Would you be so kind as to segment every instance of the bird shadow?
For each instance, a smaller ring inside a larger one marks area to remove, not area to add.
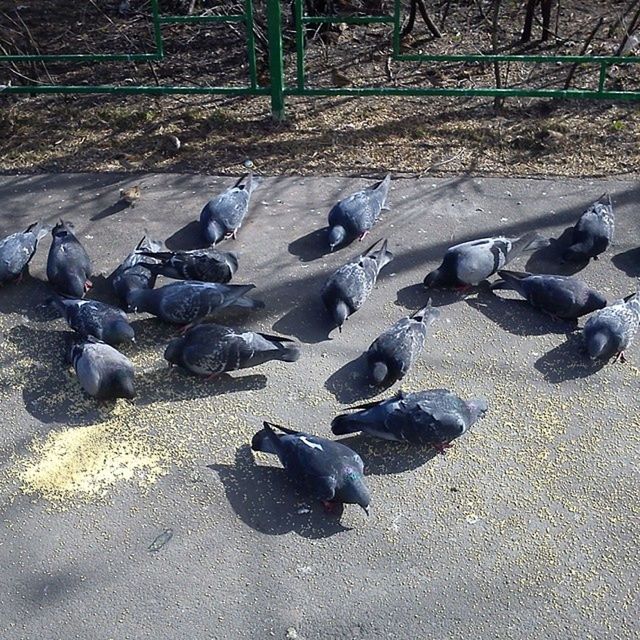
[[[526,263],[525,270],[531,273],[546,273],[558,275],[574,275],[586,267],[589,261],[587,260],[572,262],[564,262],[562,258],[563,253],[571,244],[573,233],[573,227],[567,227],[558,238],[550,238],[548,245],[533,252]]]
[[[257,465],[249,445],[243,445],[236,450],[235,459],[233,465],[212,464],[207,467],[217,473],[231,507],[241,520],[254,530],[269,535],[282,535],[292,532],[310,539],[326,538],[350,529],[340,524],[341,508],[334,514],[327,514],[318,502],[299,492],[289,480],[283,468]]]
[[[155,351],[160,348],[164,349],[170,340],[180,335],[177,326],[165,323],[155,317],[137,318],[129,323],[134,330],[136,339],[135,345],[127,345],[125,349],[133,353],[137,351],[151,350]],[[125,351],[123,346],[123,354],[128,355]]]
[[[45,309],[45,301],[53,296],[53,291],[48,282],[36,279],[26,271],[20,283],[15,282],[4,285],[0,297],[0,314],[21,314],[31,321],[40,322],[48,319],[48,313]]]
[[[193,220],[181,228],[165,240],[165,245],[168,250],[172,251],[200,249],[206,248],[210,245],[203,238],[199,221]]]
[[[635,278],[640,276],[640,246],[626,251],[618,253],[612,257],[612,262],[616,268],[624,272],[627,276]]]
[[[367,361],[366,352],[343,366],[331,375],[326,381],[324,386],[338,401],[344,404],[351,404],[360,400],[370,398],[387,389],[391,385],[374,387],[369,384]]]
[[[147,405],[161,401],[175,402],[200,398],[208,398],[233,393],[259,390],[266,387],[267,379],[264,374],[235,375],[223,374],[212,380],[208,380],[175,367],[169,368],[169,366],[146,371],[136,375],[135,384],[137,394],[134,401],[135,405]]]
[[[99,212],[90,217],[90,221],[98,221],[113,215],[127,209],[130,205],[123,200],[120,200],[108,206],[103,209]]]
[[[301,262],[310,262],[326,255],[330,252],[327,239],[328,228],[317,229],[295,240],[288,245],[288,250],[290,254],[298,257]]]
[[[573,334],[568,336],[567,340],[540,357],[534,364],[535,369],[541,373],[546,381],[556,384],[575,379],[585,378],[595,373],[603,367],[605,363],[598,361],[591,361],[584,352],[582,334]]]
[[[408,443],[387,441],[362,434],[356,434],[336,441],[354,450],[365,462],[364,475],[384,475],[401,473],[419,468],[434,458],[439,455],[435,447],[414,445]]]
[[[313,295],[302,301],[273,324],[273,330],[282,335],[294,336],[302,342],[310,344],[324,341],[329,339],[329,335],[334,329],[333,321],[324,307],[319,296]]]
[[[512,334],[522,336],[534,336],[550,334],[567,334],[576,330],[576,324],[562,320],[556,320],[532,307],[524,300],[501,297],[491,292],[479,292],[477,296],[472,298],[465,298],[465,302],[472,308],[477,310],[504,330]]]
[[[410,310],[418,310],[425,306],[430,299],[433,307],[446,306],[458,302],[463,299],[463,295],[456,291],[441,289],[426,289],[423,284],[413,284],[398,290],[395,304]]]

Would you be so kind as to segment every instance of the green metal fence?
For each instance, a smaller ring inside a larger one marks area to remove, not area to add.
[[[394,95],[437,96],[529,97],[579,99],[640,100],[640,90],[621,91],[606,89],[607,69],[613,65],[639,65],[639,56],[538,55],[502,54],[466,54],[442,55],[403,53],[401,47],[402,0],[394,0],[393,14],[386,16],[305,16],[303,0],[294,0],[295,44],[295,82],[291,85],[285,83],[281,0],[267,0],[267,37],[269,45],[269,86],[259,86],[257,82],[253,0],[244,0],[244,13],[233,15],[182,16],[161,15],[158,0],[151,0],[152,23],[155,51],[149,53],[125,54],[4,55],[0,55],[0,62],[40,61],[44,62],[159,61],[165,58],[162,33],[162,26],[173,24],[242,23],[245,28],[249,83],[243,86],[185,86],[163,85],[158,86],[104,85],[21,85],[5,87],[2,92],[16,94],[98,94],[203,94],[270,95],[273,117],[283,119],[286,96],[329,96],[333,95],[356,96]],[[320,23],[374,24],[383,23],[393,25],[390,57],[395,61],[416,62],[502,63],[516,62],[531,65],[555,63],[592,66],[598,73],[597,89],[573,89],[502,87],[407,87],[387,86],[365,87],[311,87],[307,85],[305,65],[305,37],[306,25]]]

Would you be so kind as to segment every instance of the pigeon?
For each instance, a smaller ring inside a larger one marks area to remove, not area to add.
[[[598,311],[588,318],[583,330],[584,341],[588,355],[593,360],[599,359],[606,362],[614,355],[616,361],[626,362],[625,351],[633,340],[640,324],[640,294],[636,292],[623,300]]]
[[[139,289],[152,289],[155,285],[157,274],[152,273],[148,267],[151,261],[155,263],[155,259],[147,257],[145,263],[145,257],[141,255],[140,251],[157,252],[162,250],[162,242],[147,238],[145,234],[135,249],[111,275],[112,287],[126,309],[130,311],[130,304],[129,297],[132,291]]]
[[[296,362],[300,355],[300,348],[292,339],[249,331],[242,331],[212,323],[194,327],[188,330],[183,337],[173,339],[168,345],[164,354],[165,359],[172,365],[178,365],[198,375],[213,378],[227,371],[253,367],[272,360],[279,360],[287,362]]]
[[[512,289],[518,292],[534,307],[538,308],[555,318],[573,320],[606,306],[607,302],[603,296],[591,288],[584,282],[576,277],[557,275],[534,274],[504,270],[499,270],[498,274],[503,280],[493,284],[490,289]]]
[[[0,241],[0,285],[14,281],[20,281],[25,270],[30,261],[34,256],[39,240],[48,233],[48,229],[37,222],[28,226],[25,231],[12,234],[6,237]]]
[[[358,504],[369,515],[370,493],[364,481],[363,473],[364,469],[363,461],[358,454],[343,444],[317,436],[288,429],[268,422],[263,422],[264,428],[253,437],[251,446],[253,450],[277,455],[293,483],[304,486],[311,495],[321,501],[327,510],[331,511],[345,503]],[[283,434],[277,434],[273,429],[279,429]]]
[[[341,267],[329,277],[322,290],[321,297],[325,306],[331,315],[340,331],[347,317],[356,312],[364,303],[370,294],[376,282],[380,270],[393,259],[393,254],[387,250],[387,240],[384,240],[382,246],[377,251],[373,251],[379,241],[375,243],[355,260]]]
[[[440,312],[431,306],[431,300],[427,305],[410,316],[403,318],[381,334],[371,345],[367,352],[367,361],[371,377],[374,383],[378,385],[385,384],[389,385],[403,378],[420,354],[423,349],[429,326],[438,318]]]
[[[230,252],[223,252],[210,248],[202,250],[182,251],[177,252],[163,251],[152,252],[144,250],[139,252],[142,256],[154,258],[161,262],[155,264],[142,264],[154,274],[176,279],[209,282],[228,283],[237,270],[238,266],[237,254]]]
[[[357,236],[361,240],[365,237],[377,221],[381,211],[385,206],[391,178],[389,173],[383,180],[372,186],[351,195],[335,204],[330,211],[328,216],[329,230],[328,240],[331,251],[344,242],[352,240]]]
[[[590,258],[598,259],[599,254],[603,253],[612,241],[614,230],[614,215],[610,195],[605,193],[600,199],[592,204],[581,216],[572,230],[571,245],[564,251],[562,258],[564,262],[588,262]]]
[[[548,245],[550,241],[543,239],[537,232],[531,232],[517,238],[510,238],[502,236],[478,239],[456,245],[448,249],[439,268],[429,273],[424,280],[426,288],[456,288],[462,290],[478,284],[495,273],[522,252],[537,249]]]
[[[88,394],[100,400],[123,398],[131,399],[135,397],[134,378],[134,369],[132,363],[123,355],[110,345],[91,340],[77,343],[72,346],[70,356],[80,384]]]
[[[488,409],[487,402],[483,398],[466,401],[447,389],[436,389],[407,394],[401,392],[391,398],[358,405],[349,409],[356,412],[338,415],[331,423],[332,432],[337,436],[361,431],[382,439],[430,446],[442,453],[451,446],[452,441],[466,432]]]
[[[120,309],[96,300],[73,299],[58,297],[53,301],[71,328],[84,338],[92,337],[99,341],[114,345],[135,341],[134,331],[128,321],[126,314]]]
[[[229,237],[236,238],[237,231],[240,227],[247,212],[251,195],[257,185],[257,180],[249,173],[244,184],[240,186],[240,179],[235,186],[226,190],[206,204],[200,215],[200,224],[204,238],[209,245],[214,245],[223,239]]]
[[[47,264],[47,276],[55,291],[62,295],[66,295],[76,298],[82,298],[92,286],[90,279],[92,269],[90,259],[85,249],[72,232],[71,225],[61,220],[52,230],[53,241],[50,248]]]
[[[211,315],[220,309],[232,306],[252,308],[263,308],[265,303],[249,298],[246,294],[256,285],[227,285],[215,283],[205,283],[193,281],[178,281],[156,289],[138,289],[131,292],[129,298],[132,309],[137,312],[146,312],[156,316],[169,323],[188,325]]]

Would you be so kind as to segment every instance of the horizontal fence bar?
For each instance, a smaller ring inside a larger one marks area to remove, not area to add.
[[[245,18],[244,15],[211,15],[207,16],[159,16],[159,24],[177,24],[210,23],[245,22]]]
[[[615,64],[629,64],[640,63],[640,57],[636,56],[621,57],[617,56],[590,56],[568,55],[551,55],[547,56],[541,55],[497,54],[405,54],[399,54],[393,58],[402,61],[425,61],[448,62],[501,62],[562,63],[597,64],[604,63],[608,65]]]
[[[330,24],[363,24],[386,23],[393,23],[395,19],[391,16],[308,16],[304,15],[301,20],[303,24],[317,24],[321,23]]]
[[[404,87],[363,87],[341,88],[307,88],[301,91],[294,87],[285,87],[284,95],[301,96],[424,96],[439,96],[530,97],[553,98],[584,98],[634,100],[640,100],[640,92],[622,91],[603,91],[572,89],[567,90],[557,89],[525,89],[507,88],[503,89],[489,88],[463,89]]]
[[[58,55],[54,54],[45,54],[41,55],[37,54],[13,55],[0,55],[0,62],[17,61],[55,62],[76,61],[96,62],[103,61],[138,61],[159,60],[163,57],[158,53],[144,53],[142,54],[62,54]]]
[[[102,85],[75,86],[71,85],[37,85],[31,86],[17,85],[15,86],[8,86],[0,90],[0,94],[118,94],[122,95],[129,94],[155,95],[200,94],[262,95],[270,95],[269,87],[214,87],[164,86],[136,86]]]

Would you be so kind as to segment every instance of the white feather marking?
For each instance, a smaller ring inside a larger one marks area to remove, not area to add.
[[[318,449],[322,451],[323,447],[319,444],[311,442],[304,436],[301,436],[300,439],[302,442],[311,448]]]

